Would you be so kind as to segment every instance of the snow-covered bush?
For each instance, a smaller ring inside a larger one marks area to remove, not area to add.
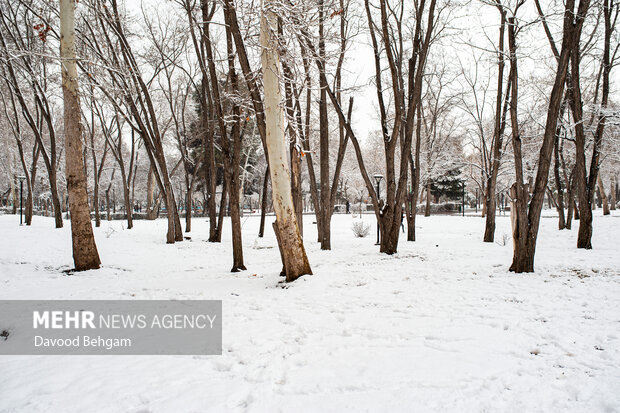
[[[507,243],[509,238],[508,234],[504,232],[502,235],[501,239],[499,239],[496,243],[501,246],[505,246]]]
[[[354,221],[352,225],[352,230],[355,236],[356,237],[361,238],[365,237],[369,234],[370,230],[370,226],[369,224],[365,224],[364,222],[360,220],[361,221]]]

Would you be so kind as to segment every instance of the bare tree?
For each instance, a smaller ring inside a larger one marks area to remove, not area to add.
[[[116,0],[111,0],[109,6],[99,0],[95,0],[92,7],[94,23],[86,18],[83,22],[85,26],[83,39],[94,55],[101,59],[107,75],[113,86],[111,89],[121,91],[118,95],[113,94],[97,76],[93,76],[88,67],[81,67],[91,78],[129,125],[142,139],[152,167],[153,174],[165,204],[168,221],[167,243],[184,240],[176,202],[164,151],[164,141],[166,125],[160,125],[149,86],[156,76],[146,79],[126,35],[125,22],[121,16]],[[98,26],[94,27],[95,22]]]
[[[496,0],[495,5],[500,14],[500,20],[499,35],[497,51],[498,62],[497,89],[496,94],[494,127],[493,131],[492,156],[490,164],[491,170],[486,187],[485,197],[486,215],[486,221],[484,238],[484,242],[493,242],[495,230],[496,196],[497,177],[499,172],[502,150],[502,146],[507,108],[510,93],[511,81],[509,77],[504,99],[503,97],[505,57],[504,40],[506,21],[506,11],[500,0]]]
[[[579,42],[574,43],[571,52],[571,96],[570,105],[575,123],[576,171],[576,180],[578,191],[580,222],[577,243],[577,248],[591,249],[592,227],[593,216],[592,211],[599,172],[600,154],[605,126],[610,87],[610,72],[612,67],[611,38],[618,15],[618,8],[614,4],[614,0],[604,0],[603,10],[604,20],[604,47],[601,65],[602,79],[602,88],[599,112],[597,116],[597,124],[592,149],[589,171],[586,170],[586,133],[583,120],[583,106],[580,76],[581,47]],[[595,93],[598,94],[598,84]]]
[[[21,118],[15,100],[15,96],[11,92],[5,93],[0,91],[5,117],[9,125],[17,146],[20,162],[25,179],[27,192],[25,210],[25,221],[26,225],[31,225],[33,214],[33,206],[34,190],[36,179],[37,165],[41,151],[37,141],[33,140],[32,146],[30,167],[26,161],[25,134],[21,126]],[[16,213],[16,191],[13,189],[14,195],[14,210]],[[14,176],[10,176],[12,187],[14,186]]]
[[[17,102],[26,122],[33,133],[46,168],[48,175],[56,228],[63,227],[62,212],[57,181],[58,157],[53,110],[53,102],[49,100],[48,81],[48,59],[45,55],[49,53],[47,44],[54,33],[53,25],[48,19],[49,10],[39,9],[36,15],[33,11],[33,1],[24,0],[0,6],[0,45],[5,53],[5,58],[1,59],[1,64],[5,67],[4,78],[9,91]],[[16,57],[11,54],[12,50],[16,52]],[[47,145],[46,138],[50,141]]]
[[[100,267],[100,260],[95,242],[90,216],[82,147],[82,136],[81,113],[75,51],[75,4],[73,0],[60,0],[60,49],[64,111],[65,157],[66,163],[65,170],[69,200],[74,264],[77,271],[96,269]]]
[[[277,47],[277,19],[273,1],[266,0],[262,6],[260,42],[263,49],[261,55],[263,78],[266,129],[265,140],[267,144],[273,195],[273,203],[276,216],[274,227],[280,248],[287,282],[293,281],[302,275],[312,274],[305,250],[298,228],[291,191],[290,179],[290,171],[288,165],[288,150],[285,139],[284,130],[284,114],[281,107],[282,98],[280,90],[280,79],[281,75],[279,53]]]
[[[515,15],[519,5],[524,4],[520,2],[507,20],[508,25],[510,60],[510,77],[512,86],[510,110],[516,181],[511,188],[510,193],[513,203],[511,210],[513,226],[513,237],[514,253],[513,260],[510,270],[518,273],[534,271],[534,258],[541,212],[546,191],[552,152],[554,145],[556,129],[572,48],[579,43],[584,19],[589,7],[589,0],[581,0],[575,14],[575,0],[567,0],[564,9],[563,39],[553,86],[550,96],[542,144],[538,161],[538,168],[530,201],[530,186],[524,183],[523,158],[517,113],[518,91],[518,80],[516,38],[518,27]]]

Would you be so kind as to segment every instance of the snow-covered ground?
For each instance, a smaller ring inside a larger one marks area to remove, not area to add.
[[[576,229],[558,232],[556,219],[543,218],[534,274],[516,275],[508,272],[512,252],[508,217],[499,217],[495,244],[481,243],[485,220],[478,217],[441,216],[418,219],[418,242],[408,243],[403,235],[397,256],[384,256],[375,248],[374,216],[363,216],[373,227],[368,238],[353,238],[351,215],[334,215],[332,251],[320,251],[312,216],[305,216],[306,245],[314,274],[287,285],[279,284],[280,258],[270,225],[264,239],[257,239],[258,217],[243,218],[245,261],[249,271],[231,274],[230,231],[227,224],[222,244],[206,243],[208,226],[204,218],[194,218],[191,241],[165,245],[166,220],[136,222],[133,230],[125,230],[122,221],[106,222],[95,233],[104,268],[68,276],[62,272],[72,266],[69,227],[56,231],[50,218],[35,217],[32,227],[19,227],[16,216],[0,216],[0,299],[222,299],[224,315],[223,356],[0,356],[0,412],[296,412],[566,412],[620,412],[620,216],[603,217],[596,210],[592,251],[576,250]]]

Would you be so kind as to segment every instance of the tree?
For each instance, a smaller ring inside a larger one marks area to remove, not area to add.
[[[513,203],[511,214],[513,226],[513,244],[514,248],[513,261],[509,269],[517,273],[534,272],[534,261],[536,245],[542,207],[547,186],[551,157],[554,145],[556,129],[572,49],[575,43],[579,43],[584,19],[589,7],[589,0],[580,0],[578,8],[575,14],[575,0],[568,0],[564,6],[563,23],[563,37],[553,87],[550,95],[542,144],[538,159],[538,168],[530,201],[530,185],[525,184],[524,180],[523,157],[517,112],[518,92],[518,80],[516,36],[518,31],[517,21],[515,15],[519,5],[512,12],[512,16],[508,18],[508,30],[509,38],[511,93],[510,113],[512,132],[512,139],[516,181],[511,188],[510,193]]]
[[[293,203],[290,180],[290,170],[288,166],[288,149],[286,143],[284,131],[284,114],[280,105],[282,100],[280,88],[280,64],[277,46],[278,42],[276,32],[277,19],[272,0],[264,0],[262,6],[260,43],[263,49],[261,55],[264,95],[266,138],[273,196],[273,204],[276,215],[274,227],[278,241],[283,262],[286,281],[290,282],[305,274],[312,274],[305,250],[299,231]]]
[[[165,204],[168,221],[167,244],[184,240],[177,205],[174,194],[164,148],[164,142],[166,126],[162,127],[152,96],[153,91],[150,86],[155,77],[148,79],[142,72],[140,65],[126,34],[126,22],[121,16],[117,0],[111,0],[109,6],[97,0],[93,4],[94,22],[86,18],[83,22],[85,26],[83,39],[94,55],[101,59],[111,86],[107,87],[103,82],[104,74],[95,75],[83,65],[82,69],[90,75],[89,77],[112,104],[134,131],[141,137],[152,168],[152,172]]]
[[[103,153],[100,159],[98,159],[98,155],[102,150],[97,150],[95,138],[97,134],[97,130],[95,116],[97,110],[93,88],[91,86],[90,91],[90,123],[86,119],[86,115],[84,118],[89,137],[89,140],[93,170],[93,206],[95,217],[95,226],[99,227],[101,222],[100,211],[100,201],[99,196],[100,182],[108,152],[109,145],[105,136],[103,140]],[[105,130],[105,126],[102,121],[101,127]],[[131,228],[131,224],[129,220],[128,228]]]
[[[415,3],[415,23],[411,53],[406,70],[404,66],[404,58],[402,21],[404,13],[403,4],[397,12],[387,0],[380,0],[380,24],[375,24],[369,2],[365,0],[365,5],[375,58],[375,83],[379,108],[386,163],[386,201],[379,204],[379,194],[376,193],[365,166],[359,143],[351,126],[350,117],[345,115],[335,93],[328,87],[326,91],[337,113],[339,120],[344,127],[353,145],[360,170],[373,204],[377,219],[380,223],[381,242],[380,251],[387,254],[395,254],[397,250],[403,206],[407,189],[409,156],[401,156],[397,159],[397,147],[403,155],[411,152],[414,120],[421,97],[423,77],[425,70],[429,47],[436,34],[437,17],[443,9],[439,9],[436,16],[436,0],[431,0],[428,6],[424,0]],[[393,117],[388,115],[382,77],[383,71],[381,65],[383,53],[388,62],[392,97],[395,101]],[[317,65],[320,77],[325,78],[324,63],[312,44],[306,40],[310,37],[302,31],[302,38],[306,39],[304,44]],[[396,51],[389,47],[380,47],[379,36],[383,44],[397,47]],[[407,81],[405,87],[405,73]]]
[[[63,97],[64,101],[64,120],[66,175],[71,225],[74,264],[77,271],[96,269],[100,267],[100,260],[95,242],[90,216],[82,147],[82,135],[81,112],[79,98],[78,78],[75,51],[75,0],[60,0],[60,49]]]
[[[591,249],[592,227],[593,216],[592,211],[599,172],[600,154],[605,126],[610,87],[610,73],[613,63],[611,53],[611,38],[618,15],[617,9],[613,18],[614,0],[604,0],[603,12],[604,18],[604,50],[601,64],[602,78],[602,91],[600,105],[597,117],[597,124],[592,149],[589,172],[586,168],[586,133],[583,120],[583,106],[580,76],[581,47],[578,40],[572,45],[571,54],[571,96],[570,105],[575,123],[576,171],[576,180],[578,192],[580,220],[577,244],[577,248]],[[598,84],[594,94],[598,94]]]
[[[201,0],[197,6],[200,13],[196,12],[196,2],[189,0],[177,0],[183,8],[188,20],[189,32],[201,75],[199,84],[195,86],[197,93],[200,110],[199,109],[201,124],[200,129],[202,133],[202,161],[204,173],[207,200],[206,205],[209,218],[209,242],[218,242],[216,193],[217,181],[215,154],[215,134],[212,119],[214,115],[213,101],[209,77],[210,73],[208,62],[207,49],[210,45],[210,40],[207,36],[211,21],[215,13],[217,3],[213,2],[210,6],[206,0]],[[199,14],[200,18],[195,15]]]
[[[17,107],[14,94],[10,92],[5,93],[0,90],[6,120],[15,139],[18,150],[19,158],[23,173],[25,177],[27,194],[25,209],[25,221],[26,225],[31,225],[33,214],[33,207],[34,190],[36,179],[37,165],[41,151],[37,141],[33,139],[30,168],[26,163],[25,134],[21,126],[21,119]],[[16,212],[17,203],[16,200],[16,191],[13,189],[14,195],[14,211]],[[14,174],[10,174],[11,184],[12,189],[14,186]]]
[[[48,58],[44,56],[49,52],[48,40],[59,37],[48,18],[49,10],[42,7],[35,16],[32,1],[26,0],[0,5],[0,44],[5,52],[4,58],[0,60],[6,71],[4,76],[9,92],[19,105],[19,109],[33,134],[48,174],[51,198],[56,228],[63,228],[62,209],[58,189],[58,167],[59,160],[53,111],[54,106],[49,89],[48,70]],[[9,53],[9,45],[17,52],[15,57]],[[49,142],[46,146],[46,136]]]
[[[498,58],[498,68],[494,126],[493,133],[491,172],[488,178],[485,195],[486,219],[484,242],[494,242],[495,227],[496,193],[497,178],[500,166],[507,104],[509,98],[511,81],[508,78],[508,85],[505,94],[505,104],[502,105],[505,61],[504,40],[506,20],[506,11],[500,0],[496,0],[495,4],[500,14],[500,22],[498,46],[497,52]]]

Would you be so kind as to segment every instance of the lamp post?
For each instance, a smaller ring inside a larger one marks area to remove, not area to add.
[[[372,177],[375,179],[376,183],[376,189],[377,199],[381,198],[380,197],[380,183],[384,176],[380,174],[376,174]],[[380,226],[379,219],[377,219],[377,238],[376,245],[380,245]]]
[[[478,188],[476,188],[476,198],[475,207],[475,211],[477,214],[478,204],[478,199],[479,201],[478,194]]]
[[[26,177],[22,175],[18,176],[18,177],[20,184],[20,226],[24,225],[23,224],[22,214],[23,206],[23,183],[26,178]]]

